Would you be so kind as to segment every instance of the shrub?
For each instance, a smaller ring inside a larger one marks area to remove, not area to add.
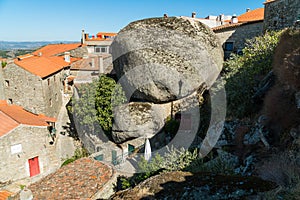
[[[228,102],[227,110],[228,116],[235,117],[245,117],[250,116],[257,111],[260,107],[256,103],[252,101],[252,97],[255,93],[257,89],[256,88],[259,84],[259,83],[263,78],[271,69],[272,60],[275,48],[277,46],[279,38],[281,32],[267,32],[264,36],[260,36],[246,42],[246,46],[243,50],[243,56],[234,55],[228,60],[224,63],[224,67],[222,72],[222,76],[225,82],[226,82],[225,86]]]
[[[77,148],[74,153],[74,154],[71,158],[67,158],[62,164],[61,167],[73,162],[78,159],[85,157],[87,157],[89,155],[87,150],[84,148]]]

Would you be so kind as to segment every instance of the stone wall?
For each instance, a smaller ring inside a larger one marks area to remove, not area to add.
[[[45,111],[44,113],[49,116],[57,117],[61,108],[62,104],[63,85],[62,81],[64,78],[65,71],[63,70],[62,70],[57,73],[42,80],[42,86],[44,97],[42,106]]]
[[[51,137],[48,136],[49,132],[46,127],[36,127],[24,125],[20,125],[10,132],[0,138],[0,156],[1,160],[0,171],[0,182],[12,181],[28,177],[30,176],[29,171],[29,166],[28,159],[30,159],[38,156],[39,163],[40,169],[40,175],[34,176],[37,178],[51,172],[55,167],[52,163],[50,157],[56,154],[55,148],[49,144]],[[17,145],[21,146],[21,152],[13,154],[11,148],[13,145]]]
[[[44,79],[34,75],[13,63],[9,63],[3,70],[4,76],[4,88],[7,100],[11,100],[13,104],[19,105],[30,111],[34,113],[42,113],[49,116],[53,117],[57,117],[62,104],[62,91],[63,87],[62,83],[62,79],[64,75],[64,71],[63,70],[55,74]]]
[[[243,49],[245,46],[245,40],[250,39],[260,35],[263,33],[263,22],[257,22],[255,23],[250,23],[246,24],[236,27],[228,28],[214,31],[220,40],[224,47],[225,42],[233,42],[233,52],[236,52]],[[225,52],[224,51],[225,57],[229,55],[227,54],[232,52],[230,52]]]
[[[265,10],[264,29],[265,31],[270,30],[279,30],[288,27],[292,27],[295,23],[298,18],[300,21],[300,4],[299,0],[276,0],[265,4]]]
[[[3,74],[2,63],[0,60],[0,100],[5,100],[6,98],[5,99],[4,86],[4,81]]]

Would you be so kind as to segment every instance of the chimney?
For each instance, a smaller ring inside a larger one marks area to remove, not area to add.
[[[238,23],[238,19],[236,15],[237,14],[233,14],[232,18],[231,19],[231,23],[234,24]]]
[[[249,12],[250,10],[250,8],[248,8],[247,7],[246,12]]]
[[[83,29],[82,31],[82,35],[81,38],[82,36],[81,40],[81,44],[85,44],[85,33]]]
[[[39,52],[38,55],[40,58],[42,56],[42,52]]]
[[[164,18],[168,18],[168,15],[166,14],[163,15]]]
[[[192,18],[196,18],[196,12],[192,12]]]
[[[219,16],[219,20],[220,20],[222,26],[224,23],[224,18],[225,18],[224,14],[220,14]]]
[[[70,52],[65,52],[64,58],[65,62],[71,63],[70,62]]]

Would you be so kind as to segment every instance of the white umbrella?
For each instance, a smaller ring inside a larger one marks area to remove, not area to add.
[[[144,156],[145,160],[149,161],[151,157],[151,146],[148,138],[147,138],[145,143],[145,147]]]

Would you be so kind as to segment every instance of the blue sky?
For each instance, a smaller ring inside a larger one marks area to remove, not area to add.
[[[166,13],[170,16],[190,16],[193,11],[197,12],[197,17],[203,18],[209,15],[227,14],[230,15],[235,14],[239,15],[245,12],[246,8],[253,9],[263,7],[264,0],[116,0],[112,1],[94,0],[31,0],[0,0],[0,40],[11,41],[49,41],[58,40],[79,41],[81,36],[82,29],[91,34],[95,34],[100,31],[107,32],[117,32],[122,28],[132,21],[145,18],[154,17],[159,17]]]

